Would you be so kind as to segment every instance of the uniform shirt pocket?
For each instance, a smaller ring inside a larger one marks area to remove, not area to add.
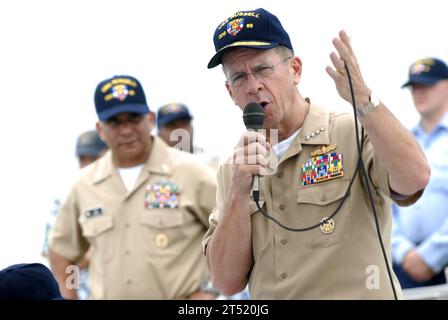
[[[184,220],[184,217],[182,212],[176,210],[166,209],[152,209],[142,213],[140,217],[140,222],[143,224],[154,228],[161,229],[177,227],[183,224]]]
[[[351,224],[349,214],[349,203],[348,198],[344,205],[341,203],[350,183],[349,179],[343,178],[301,187],[297,191],[297,209],[298,215],[297,219],[300,223],[300,228],[308,227],[317,224],[324,218],[328,218],[342,205],[338,213],[332,218],[334,222],[334,227],[333,231],[329,233],[324,233],[319,226],[311,230],[300,232],[306,246],[311,248],[328,247],[346,242],[349,239],[351,231]]]
[[[164,249],[175,246],[180,244],[186,238],[184,227],[186,223],[186,218],[184,212],[179,209],[162,208],[164,209],[152,209],[141,212],[139,221],[143,228],[143,241],[147,244],[149,249]]]
[[[87,218],[82,220],[81,223],[83,236],[87,238],[93,247],[95,252],[94,254],[99,256],[103,261],[109,261],[113,253],[113,244],[115,240],[113,239],[114,217],[110,216],[96,216],[98,217]]]

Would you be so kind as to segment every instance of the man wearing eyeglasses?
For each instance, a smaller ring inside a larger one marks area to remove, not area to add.
[[[103,157],[88,168],[74,185],[60,212],[50,235],[49,254],[52,267],[64,297],[76,299],[76,275],[70,267],[82,258],[89,246],[93,248],[90,265],[91,299],[209,299],[215,296],[201,291],[201,286],[206,284],[208,279],[200,244],[208,226],[208,217],[215,205],[216,184],[213,169],[195,162],[194,156],[167,146],[160,138],[151,135],[155,117],[148,107],[142,86],[136,78],[129,76],[115,76],[99,83],[95,92],[95,105],[99,120],[97,130],[110,149]]]
[[[210,217],[210,228],[203,240],[203,246],[212,280],[216,288],[228,296],[249,285],[251,297],[255,299],[388,299],[401,296],[399,284],[393,273],[391,282],[378,238],[373,211],[369,201],[368,188],[359,169],[353,113],[330,112],[316,104],[314,100],[303,97],[297,87],[301,80],[302,62],[294,53],[289,37],[276,16],[263,9],[237,12],[219,25],[214,34],[215,53],[208,65],[208,69],[222,64],[227,90],[234,103],[242,110],[250,103],[256,102],[262,106],[265,116],[263,126],[267,133],[249,132],[243,134],[229,162],[219,167],[217,207]],[[358,120],[366,133],[358,139],[363,141],[362,156],[385,247],[385,255],[390,257],[391,199],[402,206],[418,200],[428,180],[430,171],[423,153],[415,140],[383,104],[377,100],[363,80],[347,34],[342,30],[333,42],[337,52],[330,55],[333,66],[325,69],[335,82],[339,94],[345,101],[352,102],[346,66],[351,74]],[[260,175],[259,207],[272,218],[265,217],[251,198],[254,175]],[[277,166],[271,166],[272,158],[278,162]],[[287,227],[303,231],[292,233]]]

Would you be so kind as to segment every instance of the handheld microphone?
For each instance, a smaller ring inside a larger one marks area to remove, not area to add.
[[[246,127],[249,131],[252,130],[262,129],[265,116],[264,109],[260,104],[254,102],[246,105],[243,111],[243,120]],[[253,180],[252,192],[252,196],[255,202],[259,202],[259,175],[254,175]]]

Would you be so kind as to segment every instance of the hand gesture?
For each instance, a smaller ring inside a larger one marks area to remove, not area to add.
[[[361,107],[368,103],[370,99],[371,90],[366,85],[362,77],[358,62],[351,46],[351,42],[350,38],[344,30],[339,32],[339,38],[334,38],[332,42],[338,53],[331,52],[330,57],[334,67],[327,66],[326,69],[327,73],[331,76],[335,83],[338,92],[340,96],[351,104],[353,103],[350,88],[349,80],[346,68],[347,67],[349,71],[354,92],[356,107]]]

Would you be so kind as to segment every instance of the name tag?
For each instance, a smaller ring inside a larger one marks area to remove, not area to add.
[[[103,208],[98,206],[98,207],[91,208],[87,209],[84,213],[87,218],[90,218],[103,215]]]

